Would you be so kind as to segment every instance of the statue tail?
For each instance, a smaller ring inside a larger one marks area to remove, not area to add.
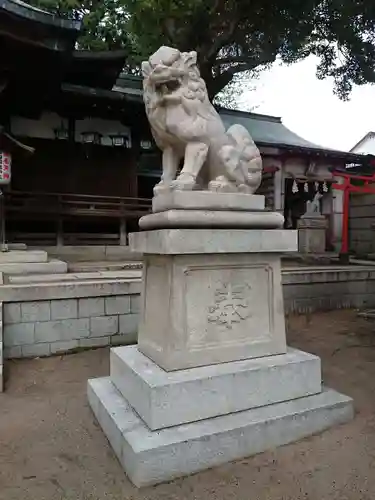
[[[261,182],[262,172],[262,161],[260,153],[252,138],[246,128],[239,124],[235,124],[230,127],[227,132],[227,135],[231,143],[236,149],[239,155],[239,162],[241,166],[242,174],[244,179],[244,183],[250,187],[252,192],[255,192],[258,188]]]

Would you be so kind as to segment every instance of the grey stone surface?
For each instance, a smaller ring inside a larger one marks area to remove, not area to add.
[[[96,298],[83,298],[78,300],[78,316],[81,318],[96,317],[105,315],[104,298],[94,297]]]
[[[71,340],[83,338],[87,338],[90,334],[90,322],[89,318],[80,318],[82,319],[60,320],[47,322],[35,323],[35,343],[44,342],[51,342]],[[34,323],[33,323],[28,324],[34,326]]]
[[[65,262],[57,260],[52,260],[48,262],[32,262],[28,263],[20,262],[4,263],[0,263],[0,272],[7,274],[21,274],[28,273],[32,274],[43,273],[57,273],[67,273],[67,265]]]
[[[4,342],[7,347],[9,347],[26,344],[31,344],[35,343],[35,323],[15,323],[17,324],[4,325]]]
[[[141,308],[141,304],[140,295],[131,295],[130,298],[131,313],[140,313]]]
[[[112,335],[118,333],[119,329],[119,318],[117,314],[112,316],[92,317],[90,319],[90,336],[95,337]]]
[[[64,353],[74,349],[80,346],[80,341],[78,340],[70,340],[66,341],[59,341],[50,343],[50,346],[51,354]]]
[[[49,356],[51,353],[51,347],[50,343],[41,343],[43,344],[22,345],[21,347],[22,357],[27,358],[42,357]]]
[[[3,309],[4,313],[4,322],[7,324],[20,323],[21,321],[21,304],[19,303],[4,303]]]
[[[114,346],[118,346],[119,345],[123,346],[137,343],[137,333],[138,332],[134,331],[133,332],[125,334],[117,334],[110,337],[110,344]]]
[[[89,381],[88,386],[88,398],[92,409],[120,462],[132,482],[138,487],[155,484],[255,454],[302,438],[327,429],[333,425],[344,423],[353,418],[353,407],[351,399],[328,389],[319,394],[214,418],[156,431],[152,431],[148,428],[116,389],[108,377]]]
[[[51,301],[51,319],[54,320],[70,319],[74,319],[78,317],[78,303],[77,299],[64,299],[60,300],[55,300]]]
[[[106,346],[110,344],[110,338],[109,336],[103,337],[90,337],[83,339],[79,339],[79,346],[82,347],[99,347]]]
[[[321,389],[321,374],[320,359],[316,356],[291,349],[285,355],[273,356],[251,360],[247,360],[176,371],[166,372],[137,350],[137,346],[111,348],[110,376],[113,383],[150,429],[159,429],[257,407],[319,393]]]
[[[161,212],[172,209],[197,210],[211,210],[256,211],[260,211],[265,209],[265,197],[262,195],[251,195],[243,193],[223,193],[204,191],[167,191],[160,193],[152,199],[152,208],[154,213]]]
[[[129,295],[119,296],[109,297],[105,298],[105,311],[106,315],[121,315],[130,313],[130,300],[131,300]]]
[[[0,252],[0,265],[6,263],[34,263],[47,262],[48,258],[47,252],[40,250],[18,251],[20,250],[11,250],[7,252]]]
[[[284,312],[281,282],[280,258],[272,253],[222,254],[213,255],[147,255],[145,259],[142,302],[143,308],[138,331],[139,350],[167,371],[277,354],[286,353]]]
[[[51,319],[51,310],[49,301],[35,301],[31,302],[23,302],[21,305],[21,322],[29,323],[33,322],[48,321]]]
[[[135,333],[138,331],[139,321],[139,314],[135,313],[130,313],[132,314],[120,315],[119,318],[119,333],[127,335]]]
[[[3,319],[3,315],[4,311],[3,309],[3,305],[0,301],[0,393],[3,392],[4,388],[4,379],[3,375],[4,369],[4,341],[3,324],[4,326]]]
[[[270,252],[275,253],[280,253],[297,251],[297,231],[277,229],[271,230],[212,229],[201,230],[197,229],[165,229],[128,234],[131,250],[145,254],[160,254],[164,255],[183,254],[248,253]]]
[[[326,218],[322,216],[304,216],[298,220],[298,248],[300,253],[309,253],[324,254],[326,247],[326,230],[328,223]]]
[[[250,212],[238,211],[186,210],[167,210],[167,211],[146,215],[139,220],[139,225],[142,230],[150,230],[172,228],[178,229],[185,228],[199,229],[206,228],[231,229],[229,228],[248,229],[270,229],[281,228],[284,222],[284,218],[282,214],[275,212]]]
[[[0,287],[0,301],[11,302],[25,302],[43,300],[51,300],[75,298],[80,298],[105,297],[110,296],[135,294],[140,292],[140,284],[138,280],[120,279],[107,279],[105,280],[70,281],[55,283],[35,283],[19,285],[4,285]]]
[[[16,346],[8,346],[4,348],[4,355],[5,359],[13,359],[22,358],[22,350],[20,345]]]

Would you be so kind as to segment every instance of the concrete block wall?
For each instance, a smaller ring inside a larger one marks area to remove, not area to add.
[[[336,268],[325,268],[305,270],[299,269],[289,269],[283,271],[283,285],[284,305],[286,314],[294,313],[301,314],[319,311],[326,311],[345,308],[358,308],[375,307],[375,266],[343,266]]]
[[[123,296],[79,298],[23,302],[5,303],[3,312],[4,324],[5,357],[10,358],[44,356],[64,352],[81,347],[89,347],[105,345],[127,344],[135,342],[137,332],[139,303],[139,296]]]
[[[364,255],[370,253],[375,253],[375,226],[372,228],[375,223],[375,195],[369,194],[352,194],[350,197],[349,224],[349,240],[350,250],[359,255]]]
[[[4,358],[17,358],[47,356],[76,349],[109,345],[123,345],[136,342],[139,317],[140,283],[130,283],[124,282],[78,283],[63,283],[50,285],[50,298],[46,298],[47,289],[40,286],[1,286],[0,297],[7,294],[3,290],[8,289],[8,301],[3,301]]]
[[[115,280],[95,283],[70,283],[8,286],[4,285],[0,287],[0,304],[3,308],[3,323],[0,322],[0,347],[2,329],[4,329],[4,353],[6,358],[38,357],[67,352],[74,349],[110,345],[130,344],[136,342],[140,307],[140,280],[131,282]],[[354,308],[375,307],[375,266],[345,266],[334,268],[294,268],[284,269],[282,273],[285,313],[308,313],[321,310],[330,310],[342,308]]]
[[[3,308],[1,302],[0,305],[0,393],[3,392],[4,388],[4,365],[3,361],[4,359],[3,350],[4,346],[3,337],[3,319],[2,321],[3,315]]]

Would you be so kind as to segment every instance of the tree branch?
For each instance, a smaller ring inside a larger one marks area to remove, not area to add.
[[[244,64],[257,66],[269,63],[274,61],[275,55],[269,53],[263,54],[257,57],[251,56],[241,56],[225,57],[217,59],[213,65],[213,67],[229,64]]]

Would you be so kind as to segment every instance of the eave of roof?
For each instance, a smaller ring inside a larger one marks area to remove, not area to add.
[[[358,147],[368,139],[375,136],[375,132],[371,131],[370,131],[351,148],[350,152],[351,152]]]
[[[281,149],[313,155],[320,156],[328,156],[334,158],[351,161],[360,161],[362,155],[322,147],[306,140],[293,132],[284,125],[280,117],[271,116],[254,113],[218,108],[223,121],[227,128],[236,123],[243,125],[249,132],[256,144],[267,147],[277,147]]]
[[[317,145],[299,136],[287,128],[282,122],[281,118],[273,116],[227,109],[218,106],[218,111],[223,121],[227,128],[236,123],[242,124],[249,132],[257,145],[267,147],[276,147],[280,149],[294,153],[328,157],[348,162],[358,163],[362,163],[364,159],[363,155],[326,148]],[[63,90],[67,92],[73,92],[105,98],[112,100],[118,100],[142,103],[142,78],[133,75],[121,74],[112,90],[105,91],[76,85],[63,84]]]
[[[98,51],[98,52],[83,50],[77,50],[72,52],[72,57],[68,64],[64,78],[64,82],[67,83],[110,90],[116,82],[121,71],[123,70],[128,52],[124,50],[108,51]]]
[[[0,9],[8,13],[23,19],[33,21],[63,29],[79,33],[81,26],[81,20],[66,19],[32,6],[20,0],[0,0]]]

